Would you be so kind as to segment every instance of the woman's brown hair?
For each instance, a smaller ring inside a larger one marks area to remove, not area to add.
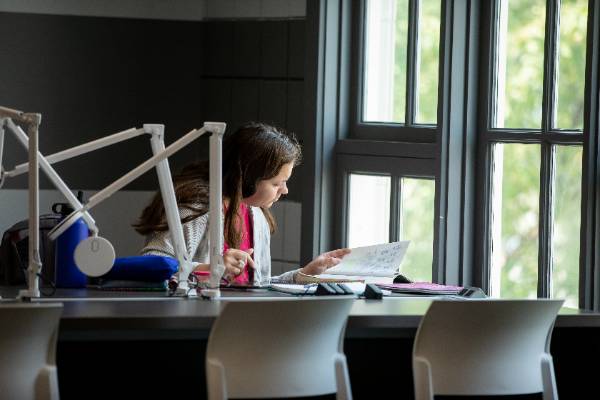
[[[288,163],[299,164],[301,157],[301,149],[294,136],[270,125],[259,123],[248,123],[231,134],[225,136],[223,144],[223,196],[229,200],[229,204],[225,211],[224,226],[225,241],[231,248],[238,248],[241,242],[241,233],[238,228],[242,224],[237,212],[243,198],[249,197],[255,193],[258,182],[277,176],[283,166]],[[202,161],[187,165],[181,172],[173,177],[176,198],[179,206],[190,209],[191,214],[181,220],[183,224],[208,213],[209,174],[208,161]],[[165,212],[160,192],[157,192],[134,226],[137,232],[144,235],[157,231],[168,230]],[[275,221],[268,208],[261,208],[270,226],[271,234],[275,231]]]

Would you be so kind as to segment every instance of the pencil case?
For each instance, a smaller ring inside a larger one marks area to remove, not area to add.
[[[104,280],[140,281],[151,282],[155,282],[167,280],[178,271],[178,261],[172,257],[153,255],[148,255],[144,256],[140,256],[122,257],[116,258],[112,268],[109,272],[101,277]]]

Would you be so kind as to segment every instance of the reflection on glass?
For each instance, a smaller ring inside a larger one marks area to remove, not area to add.
[[[491,247],[491,295],[495,297],[512,298],[537,298],[539,201],[540,146],[536,144],[498,144],[493,145],[492,159],[492,196],[491,225],[492,240]]]
[[[407,44],[408,36],[408,0],[371,0],[367,2],[366,9],[364,65],[365,74],[363,92],[363,121],[370,122],[392,122],[401,123],[405,121],[406,93]]]
[[[554,181],[554,190],[552,236],[552,297],[565,299],[565,306],[578,308],[580,231],[581,213],[582,146],[556,146],[554,157],[555,168]]]
[[[416,122],[426,124],[436,124],[437,120],[437,103],[439,64],[439,49],[440,31],[441,5],[440,0],[421,0],[420,5],[419,25],[418,72],[417,107]]]
[[[430,179],[401,178],[400,240],[411,240],[410,244],[400,269],[403,274],[414,281],[432,281],[433,243],[434,211],[435,181]]]
[[[356,174],[350,174],[349,181],[348,238],[348,247],[357,247],[389,242],[389,233],[391,178],[387,176],[364,175]]]
[[[556,116],[556,127],[568,129],[583,129],[584,94],[586,50],[586,25],[588,0],[561,0],[560,25],[559,59],[557,80],[558,86]]]
[[[501,128],[534,128],[539,129],[541,125],[543,82],[544,38],[545,30],[545,0],[500,0],[499,5],[499,20],[497,36],[496,72],[495,70],[496,88],[495,118],[492,122],[492,127]]]

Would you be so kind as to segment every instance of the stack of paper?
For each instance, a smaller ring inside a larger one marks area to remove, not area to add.
[[[382,284],[378,284],[379,287],[383,289],[389,290],[394,293],[420,294],[423,295],[456,295],[464,288],[459,286],[444,285],[426,282],[416,282],[414,283]]]

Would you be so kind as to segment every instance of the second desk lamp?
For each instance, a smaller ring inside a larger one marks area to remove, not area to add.
[[[142,129],[130,129],[45,157],[37,151],[37,157],[43,169],[58,189],[64,194],[74,211],[56,226],[49,234],[51,239],[57,238],[80,218],[84,219],[93,235],[81,242],[75,250],[75,262],[85,275],[95,277],[100,276],[110,271],[115,259],[114,248],[108,240],[99,236],[97,226],[88,211],[152,168],[156,167],[162,197],[164,201],[167,220],[179,266],[176,276],[177,287],[175,293],[179,295],[190,295],[195,293],[188,287],[188,277],[193,268],[192,257],[186,248],[168,161],[170,156],[207,132],[212,133],[209,144],[210,150],[210,171],[209,220],[221,222],[209,225],[210,261],[210,278],[208,288],[202,290],[202,296],[210,298],[220,296],[219,283],[225,269],[222,256],[223,242],[223,229],[221,216],[222,180],[221,152],[222,140],[226,125],[220,122],[205,122],[201,129],[194,129],[167,147],[164,146],[164,125],[154,124],[145,124]],[[84,206],[78,201],[51,166],[51,163],[65,160],[145,133],[150,134],[153,156],[125,175],[92,196]],[[8,118],[6,126],[13,131],[25,147],[29,145],[26,134]],[[2,172],[2,178],[15,176],[28,171],[29,167],[28,163],[24,163],[10,171]]]

